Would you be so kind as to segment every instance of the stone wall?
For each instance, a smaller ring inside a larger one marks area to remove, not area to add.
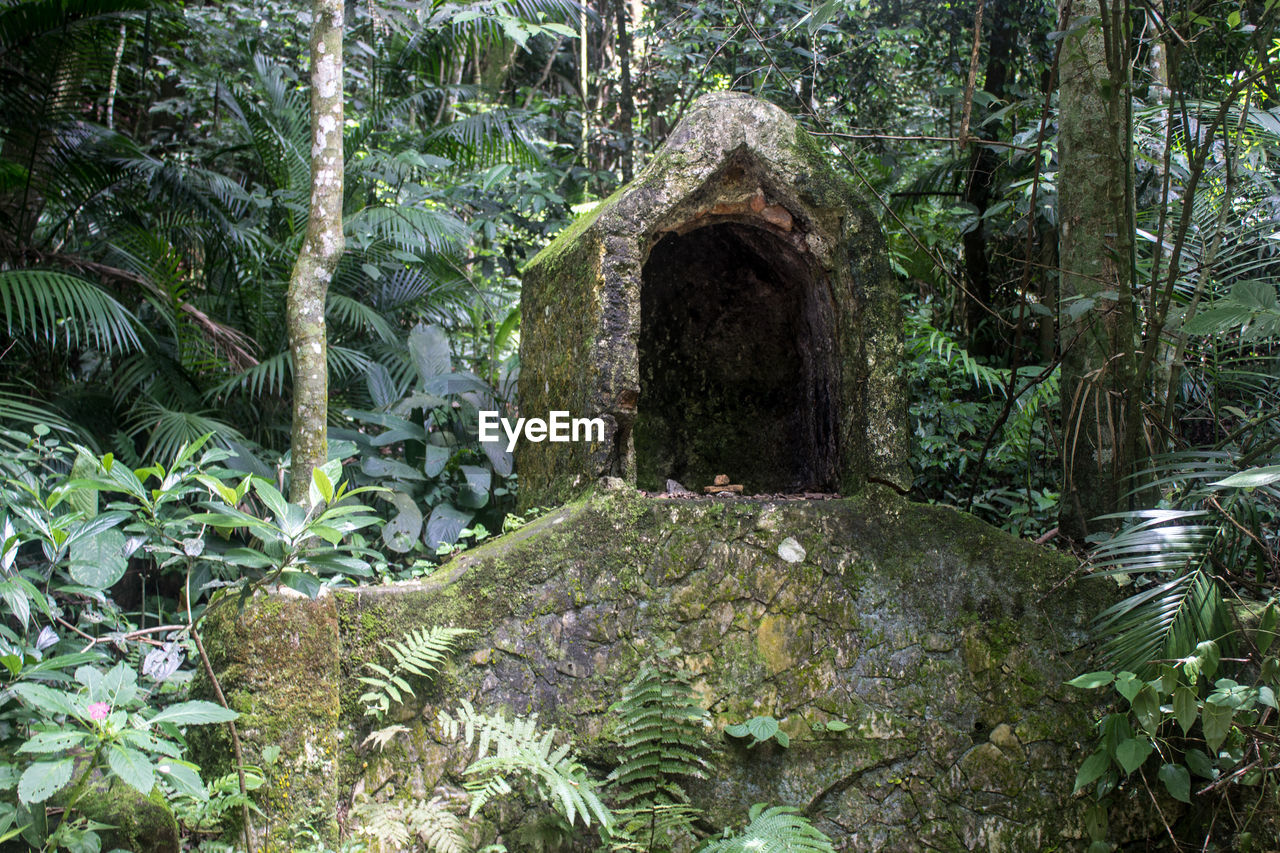
[[[271,743],[284,745],[264,797],[279,850],[288,826],[309,820],[330,836],[352,793],[381,798],[458,793],[467,756],[438,731],[435,713],[468,698],[476,707],[529,714],[570,734],[586,759],[606,773],[614,751],[608,707],[643,658],[659,644],[676,645],[713,720],[713,777],[693,792],[714,825],[742,824],[753,802],[797,805],[844,850],[1083,850],[1083,801],[1069,796],[1075,768],[1091,735],[1089,710],[1063,682],[1080,669],[1085,626],[1107,593],[1098,581],[1075,581],[1075,563],[947,508],[913,504],[875,485],[855,498],[824,501],[680,500],[645,497],[625,487],[603,490],[454,560],[425,582],[341,591],[315,602],[279,597],[255,601],[241,617],[228,607],[211,619],[209,646],[240,721],[250,759]],[[372,726],[358,705],[364,661],[387,659],[381,643],[414,628],[438,624],[475,629],[474,642],[439,682],[397,713],[407,729],[383,751],[357,746]],[[769,743],[748,749],[722,734],[723,726],[766,714],[780,720],[791,748]],[[509,839],[526,816],[517,808],[486,813],[482,835]],[[822,731],[834,719],[851,726],[840,734]]]

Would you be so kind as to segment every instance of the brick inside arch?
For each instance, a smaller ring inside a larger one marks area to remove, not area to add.
[[[642,272],[640,333],[638,343],[640,392],[633,434],[639,488],[662,491],[669,477],[696,491],[722,472],[751,493],[834,491],[838,481],[838,357],[830,287],[799,239],[747,221],[730,221],[665,235],[651,250]]]

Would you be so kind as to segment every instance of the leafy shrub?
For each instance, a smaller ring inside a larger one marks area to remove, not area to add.
[[[373,411],[348,410],[345,414],[359,425],[357,429],[332,430],[331,435],[354,442],[359,451],[359,482],[383,486],[394,513],[381,532],[384,545],[391,551],[404,554],[423,547],[430,556],[453,545],[477,520],[488,529],[499,530],[514,501],[513,459],[503,443],[480,443],[478,422],[480,410],[507,410],[509,406],[502,394],[471,372],[455,370],[448,338],[441,327],[418,325],[409,332],[404,376],[398,377],[379,363],[371,366],[368,376],[369,393],[376,407]]]

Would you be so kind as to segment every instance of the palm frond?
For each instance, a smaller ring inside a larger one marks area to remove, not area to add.
[[[90,282],[68,273],[49,270],[0,270],[0,306],[10,335],[24,334],[55,342],[61,339],[66,346],[91,344],[103,352],[118,353],[138,348],[141,344],[135,329],[137,320],[129,310],[112,296]]]
[[[127,425],[127,430],[133,437],[146,437],[146,443],[141,456],[146,460],[166,462],[174,458],[184,446],[192,444],[203,436],[211,434],[213,443],[225,446],[228,440],[243,440],[241,433],[230,425],[213,417],[211,413],[183,411],[169,408],[153,401],[145,401],[136,406]]]

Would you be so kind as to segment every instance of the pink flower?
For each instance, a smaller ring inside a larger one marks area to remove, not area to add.
[[[89,705],[88,709],[89,715],[93,720],[104,720],[109,716],[111,709],[110,704],[103,702],[97,702]]]

